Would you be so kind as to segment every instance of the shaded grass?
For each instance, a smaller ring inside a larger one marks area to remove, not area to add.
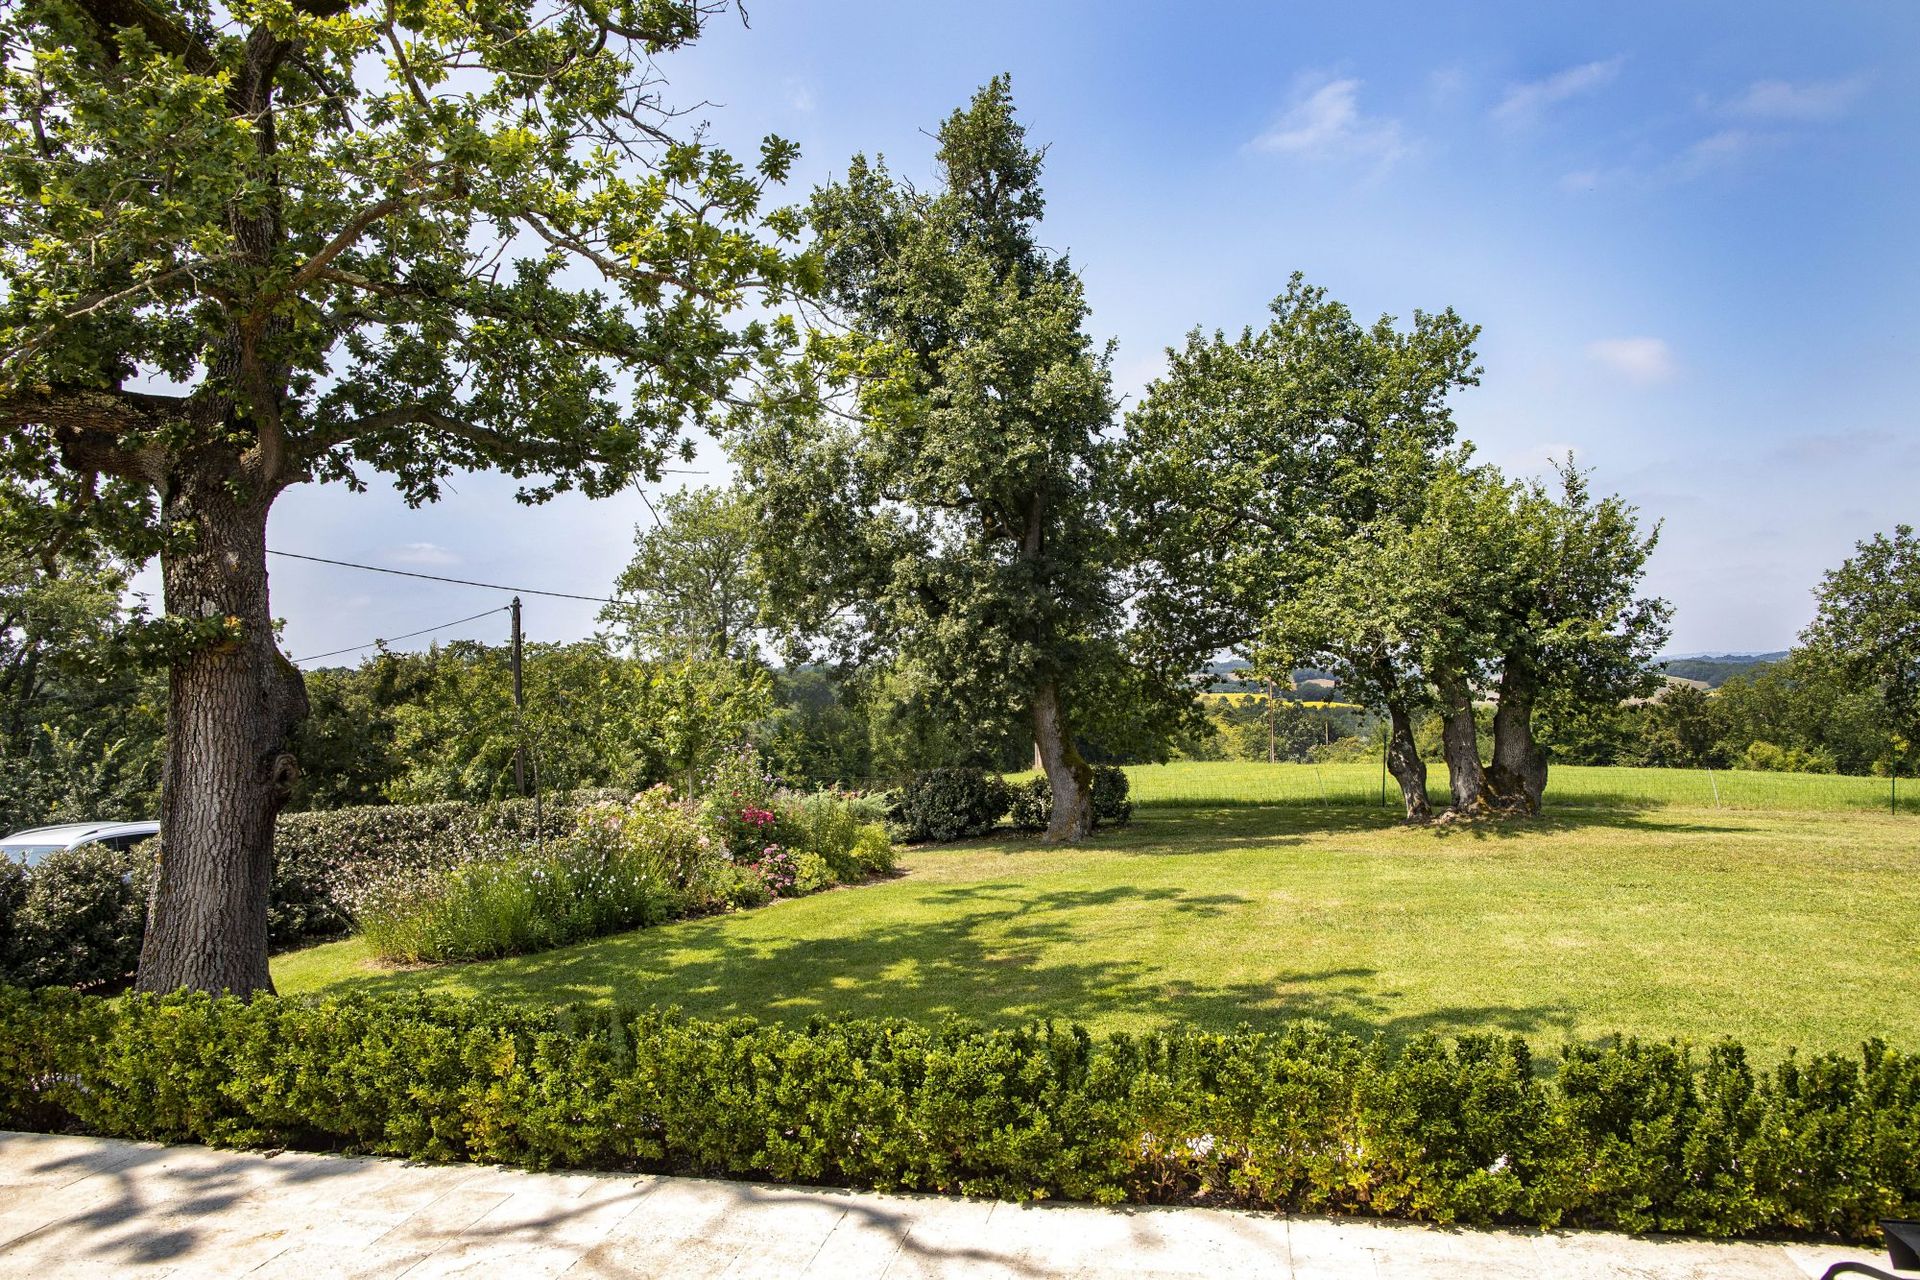
[[[794,1022],[816,1012],[935,1018],[952,1013],[999,1023],[1048,1016],[1111,1032],[1183,1024],[1219,1029],[1308,1017],[1400,1042],[1427,1030],[1522,1032],[1544,1048],[1614,1032],[1701,1040],[1732,1035],[1769,1058],[1791,1047],[1846,1049],[1868,1035],[1920,1047],[1920,1011],[1909,990],[1920,965],[1920,825],[1887,815],[1682,809],[1573,809],[1535,823],[1406,829],[1375,808],[1318,804],[1154,806],[1148,774],[1135,826],[1062,851],[1010,836],[908,853],[901,878],[723,917],[685,921],[518,959],[427,970],[381,971],[357,940],[279,956],[273,972],[281,991],[431,988],[545,1002],[584,1000],[679,1005],[704,1017],[743,1014]]]

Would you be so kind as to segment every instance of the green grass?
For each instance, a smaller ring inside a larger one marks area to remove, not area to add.
[[[1846,1049],[1870,1034],[1920,1048],[1920,1005],[1911,992],[1920,964],[1920,822],[1883,813],[1819,811],[1842,791],[1809,790],[1794,811],[1664,806],[1646,793],[1652,778],[1600,778],[1603,771],[1558,770],[1551,796],[1561,811],[1538,823],[1403,828],[1373,804],[1319,804],[1316,784],[1268,766],[1182,765],[1135,771],[1141,808],[1133,827],[1065,851],[1011,836],[908,853],[901,878],[719,918],[685,921],[529,957],[437,969],[382,971],[357,940],[277,957],[273,973],[281,991],[431,988],[545,1002],[581,1000],[676,1004],[703,1016],[745,1014],[794,1022],[818,1011],[932,1018],[954,1013],[996,1022],[1053,1016],[1109,1031],[1187,1023],[1215,1029],[1309,1017],[1398,1040],[1426,1031],[1520,1031],[1544,1048],[1619,1031],[1647,1036],[1736,1037],[1767,1058],[1790,1047]],[[1254,777],[1271,788],[1252,797],[1293,803],[1177,804],[1178,797],[1255,791]],[[1624,789],[1641,798],[1605,805]]]
[[[1554,809],[1598,807],[1616,809],[1683,807],[1741,810],[1889,811],[1889,779],[1882,778],[1746,771],[1554,766],[1549,776],[1548,803]],[[1137,805],[1324,804],[1380,807],[1383,775],[1376,762],[1320,765],[1237,762],[1192,762],[1127,768]],[[1899,812],[1920,815],[1920,781],[1902,780],[1899,787]],[[1437,763],[1429,766],[1429,792],[1437,807],[1446,804],[1447,770]],[[1387,803],[1398,805],[1398,785],[1387,779]]]

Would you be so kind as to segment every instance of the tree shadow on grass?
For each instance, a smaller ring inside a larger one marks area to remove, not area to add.
[[[1423,834],[1442,841],[1519,841],[1534,837],[1594,831],[1617,831],[1667,835],[1737,834],[1749,827],[1644,809],[1577,808],[1556,810],[1534,818],[1497,818],[1468,822],[1406,823],[1396,812],[1352,806],[1204,804],[1183,808],[1157,807],[1139,812],[1128,827],[1096,829],[1089,848],[1134,856],[1151,857],[1215,853],[1259,846],[1297,846],[1323,837],[1374,834],[1395,839]],[[956,850],[996,850],[1012,856],[1048,849],[1035,838],[1012,833],[949,847]]]
[[[742,928],[743,916],[687,921],[501,963],[369,976],[350,983],[365,990],[413,989],[446,978],[501,998],[548,1004],[608,1000],[637,1005],[676,1005],[703,1018],[745,1015],[796,1023],[815,1013],[934,1021],[957,1016],[1000,1025],[1043,1019],[1141,1026],[1182,1025],[1221,1032],[1243,1024],[1269,1029],[1307,1018],[1359,1035],[1401,1043],[1432,1030],[1494,1029],[1532,1036],[1567,1035],[1575,1020],[1565,1003],[1412,1005],[1372,967],[1290,968],[1258,981],[1171,975],[1144,959],[1093,957],[1083,943],[1089,931],[1136,925],[1146,930],[1178,921],[1223,921],[1253,900],[1232,892],[1197,893],[1166,886],[1111,885],[1096,889],[1037,889],[1029,883],[1000,881],[924,887],[925,916],[844,929],[827,936],[772,936]]]

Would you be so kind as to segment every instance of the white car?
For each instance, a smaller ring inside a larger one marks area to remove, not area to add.
[[[160,834],[158,822],[144,821],[128,823],[72,823],[29,829],[17,832],[0,841],[0,856],[28,867],[36,866],[47,854],[91,844],[102,844],[116,850],[123,850]]]

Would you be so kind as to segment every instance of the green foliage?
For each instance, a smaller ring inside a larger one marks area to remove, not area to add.
[[[893,870],[894,856],[876,801],[835,792],[801,795],[779,789],[750,748],[724,758],[701,801],[677,800],[664,784],[624,801],[584,793],[536,817],[527,803],[482,809],[459,805],[400,807],[303,816],[295,825],[320,829],[324,838],[278,842],[303,854],[302,867],[320,888],[311,906],[315,922],[354,922],[378,957],[390,962],[467,960],[527,953],[673,918],[855,883]]]
[[[859,784],[875,776],[873,734],[866,692],[873,680],[838,679],[817,667],[775,672],[775,715],[771,727],[761,733],[758,740],[776,771],[797,784],[817,786]]]
[[[748,745],[723,754],[703,782],[701,806],[703,818],[716,833],[728,855],[738,863],[755,855],[776,838],[778,780],[768,772],[758,751]]]
[[[1130,798],[1130,782],[1124,769],[1117,766],[1093,765],[1092,797],[1095,826],[1123,826],[1131,821],[1133,806]],[[1008,784],[1008,819],[1016,829],[1032,832],[1046,829],[1051,816],[1052,798],[1049,782],[1043,775]]]
[[[338,5],[237,12],[222,36],[198,6],[171,1],[129,10],[66,0],[37,0],[7,12],[8,63],[0,94],[12,125],[0,150],[3,391],[52,386],[11,464],[65,460],[72,475],[116,469],[96,453],[67,457],[54,439],[69,388],[88,389],[104,442],[174,464],[234,463],[257,445],[247,475],[267,487],[298,478],[358,483],[361,466],[387,472],[410,501],[430,500],[453,471],[498,467],[526,480],[530,499],[572,487],[602,495],[658,461],[686,422],[720,414],[728,389],[780,344],[772,323],[729,324],[752,290],[806,276],[776,245],[797,231],[793,217],[759,210],[765,186],[783,180],[796,150],[770,137],[752,168],[695,137],[673,137],[675,114],[660,95],[657,58],[698,38],[708,5],[650,4],[616,16],[593,6]],[[160,375],[184,395],[119,392],[139,375]],[[244,346],[247,377],[227,374]]]
[[[1097,765],[1093,767],[1092,800],[1096,825],[1124,826],[1131,821],[1133,808],[1130,796],[1131,782],[1125,770],[1117,766]]]
[[[677,492],[661,502],[654,527],[640,526],[635,531],[636,554],[616,582],[617,602],[602,609],[599,619],[635,655],[667,659],[745,659],[751,655],[759,592],[752,575],[751,554],[755,526],[749,498],[737,491],[697,488]]]
[[[1875,689],[1882,709],[1884,731],[1903,740],[1904,751],[1920,743],[1920,540],[1911,526],[1902,524],[1889,536],[1882,533],[1857,545],[1855,555],[1825,576],[1818,593],[1819,614],[1802,641],[1816,656],[1848,673],[1855,687]]]
[[[1226,1204],[1290,1212],[1364,1212],[1442,1223],[1507,1222],[1733,1235],[1874,1237],[1876,1219],[1920,1209],[1920,1059],[1871,1041],[1857,1054],[1796,1058],[1759,1072],[1732,1043],[1707,1049],[1627,1041],[1569,1047],[1557,1069],[1541,1069],[1518,1038],[1419,1039],[1397,1052],[1306,1023],[1271,1032],[1177,1033],[1096,1040],[1077,1028],[1037,1025],[1008,1030],[816,1019],[803,1030],[609,1010],[539,1011],[431,997],[237,1000],[194,995],[99,1000],[67,992],[0,990],[0,1123],[229,1146],[317,1146],[423,1160],[664,1171],[999,1197]]]
[[[1008,787],[999,776],[976,768],[954,767],[917,772],[890,796],[887,814],[889,823],[902,839],[912,843],[953,841],[985,834],[1007,813],[1011,800]]]
[[[10,863],[0,878],[0,979],[29,986],[85,986],[116,983],[132,973],[138,961],[143,938],[148,897],[154,869],[154,844],[146,842],[120,852],[98,843],[52,853],[27,872]]]
[[[1206,728],[1183,746],[1179,754],[1185,759],[1268,761],[1270,743],[1277,761],[1303,761],[1314,757],[1317,749],[1339,742],[1377,755],[1380,747],[1360,736],[1368,727],[1368,716],[1360,707],[1306,705],[1286,697],[1275,697],[1270,710],[1265,692],[1233,692],[1203,696],[1200,705]]]
[[[1276,613],[1324,562],[1341,563],[1347,542],[1369,526],[1406,525],[1422,506],[1432,463],[1453,455],[1456,427],[1446,399],[1480,379],[1473,346],[1479,331],[1452,312],[1415,312],[1411,325],[1399,329],[1389,316],[1365,326],[1344,306],[1296,274],[1272,304],[1270,325],[1232,337],[1194,330],[1127,419],[1126,538],[1138,557],[1132,568],[1143,630],[1194,670],[1224,648],[1254,649]],[[1364,596],[1339,611],[1297,609],[1283,646],[1264,656],[1281,659],[1324,651],[1356,699],[1370,703],[1389,695],[1420,701],[1424,691],[1394,671],[1363,660],[1384,628],[1358,613]]]
[[[1674,684],[1665,689],[1649,706],[1641,743],[1642,760],[1646,763],[1671,767],[1711,767],[1725,763],[1725,751],[1721,748],[1719,727],[1715,720],[1713,701],[1707,693],[1690,685]]]
[[[557,839],[464,856],[448,868],[377,874],[359,889],[352,904],[357,925],[377,955],[389,962],[469,960],[543,950],[607,933],[661,922],[713,901],[709,872],[722,855],[691,807],[674,801],[662,786],[624,803],[602,802],[579,809],[571,832]]]
[[[282,815],[276,825],[273,880],[269,905],[269,937],[278,948],[345,932],[351,927],[352,903],[377,877],[428,873],[447,869],[461,860],[563,837],[572,829],[577,808],[605,796],[584,793],[486,805],[452,802],[423,805],[393,805]]]
[[[887,839],[884,826],[885,806],[879,799],[833,791],[800,796],[785,795],[778,800],[776,834],[780,843],[821,859],[836,882],[849,883],[894,870],[891,842]]]
[[[528,646],[524,670],[526,709],[518,715],[512,701],[509,649],[461,641],[416,660],[427,668],[411,697],[393,707],[394,752],[401,766],[387,793],[396,803],[502,799],[513,795],[515,748],[525,748],[528,770],[537,774],[543,792],[602,786],[635,791],[669,778],[684,779],[702,770],[770,712],[770,680],[759,665],[730,659],[689,659],[652,663],[623,659],[596,642]]]
[[[53,822],[151,818],[157,809],[165,696],[163,683],[139,661],[135,641],[145,615],[126,604],[128,582],[136,564],[110,555],[102,540],[64,523],[41,506],[44,494],[35,488],[0,479],[0,834]]]
[[[895,178],[882,161],[855,157],[844,180],[818,190],[809,208],[826,296],[852,332],[815,338],[809,395],[785,397],[735,447],[763,527],[756,550],[769,620],[799,657],[820,649],[850,663],[888,669],[926,712],[911,727],[936,732],[943,764],[996,764],[999,745],[1017,732],[1032,741],[1037,705],[1062,708],[1068,756],[1079,733],[1108,734],[1117,701],[1135,722],[1187,715],[1190,670],[1161,671],[1125,637],[1108,492],[1116,450],[1102,438],[1114,410],[1107,356],[1087,335],[1085,291],[1069,263],[1042,244],[1041,156],[1015,118],[1008,79],[995,78],[937,131],[939,184],[925,192]],[[876,752],[874,766],[929,763],[935,751]]]
[[[1052,805],[1051,785],[1045,776],[1041,775],[1008,784],[1008,820],[1015,829],[1025,832],[1045,830],[1050,821]]]

